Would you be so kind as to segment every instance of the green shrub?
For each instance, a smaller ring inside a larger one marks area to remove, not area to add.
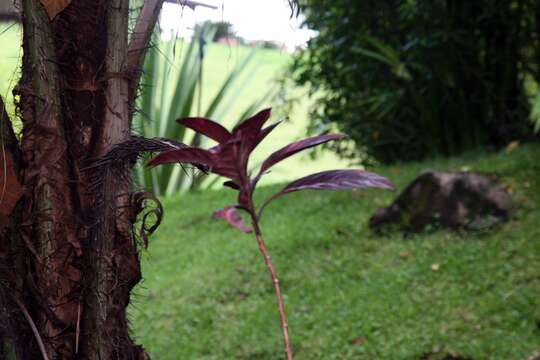
[[[307,26],[318,31],[319,35],[310,41],[306,50],[297,56],[293,67],[296,83],[310,86],[313,95],[318,97],[318,105],[312,115],[312,130],[318,131],[336,125],[354,140],[355,148],[336,149],[344,156],[356,156],[366,152],[382,162],[417,159],[434,155],[452,155],[481,146],[500,147],[513,140],[532,136],[529,99],[524,87],[525,74],[539,80],[540,39],[539,24],[540,3],[534,0],[507,1],[495,0],[437,0],[337,1],[309,0],[302,5]]]

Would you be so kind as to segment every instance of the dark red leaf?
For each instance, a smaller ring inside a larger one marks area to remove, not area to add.
[[[259,135],[253,147],[254,148],[268,136],[282,121],[279,121],[267,127],[260,131]],[[262,175],[262,171],[252,180],[251,184],[252,186],[256,186]]]
[[[251,153],[258,143],[258,140],[261,132],[261,128],[271,115],[271,109],[265,109],[241,123],[233,129],[233,135],[240,137],[241,146],[237,155],[237,163],[239,168],[247,170],[248,161]]]
[[[229,140],[230,140],[232,136],[230,132],[220,124],[211,120],[205,118],[197,117],[190,117],[186,118],[179,119],[176,121],[183,125],[220,143],[224,143]]]
[[[264,124],[269,118],[271,114],[271,109],[269,108],[261,111],[250,118],[247,119],[235,127],[232,131],[233,135],[239,134],[241,131],[242,135],[242,138],[245,138],[247,136],[251,136],[255,138],[257,137],[261,129]]]
[[[211,169],[211,172],[215,173],[215,174],[229,178],[233,180],[233,181],[237,181],[239,180],[239,176],[236,168],[222,165],[219,165],[214,168]]]
[[[270,155],[263,163],[259,173],[261,176],[264,172],[277,163],[299,152],[326,142],[334,140],[338,140],[344,138],[345,136],[341,134],[328,134],[326,135],[321,135],[304,139],[290,144],[275,152]]]
[[[215,156],[210,152],[206,150],[196,148],[188,147],[185,148],[166,151],[159,154],[149,161],[148,166],[154,166],[163,164],[174,163],[184,163],[201,164],[209,166],[211,169],[215,163]]]
[[[333,170],[325,171],[309,175],[296,180],[290,183],[286,186],[278,193],[274,195],[265,201],[260,211],[273,200],[280,196],[293,192],[307,189],[318,190],[342,190],[360,188],[368,188],[373,187],[394,190],[394,186],[387,178],[371,172],[353,169],[346,169],[344,170]]]
[[[209,151],[214,154],[214,157],[216,160],[213,167],[211,171],[216,174],[227,177],[233,180],[237,180],[240,179],[239,168],[237,165],[238,158],[237,160],[240,144],[240,140],[236,139],[232,139],[225,143],[212,147]]]
[[[222,218],[226,220],[230,224],[239,230],[245,233],[249,233],[252,232],[252,229],[245,225],[243,220],[238,213],[235,206],[230,206],[223,209],[214,212],[213,216],[218,218]]]
[[[386,178],[375,173],[361,170],[351,169],[333,170],[325,171],[309,175],[296,180],[288,184],[281,192],[283,194],[306,189],[323,190],[337,190],[374,187],[379,188],[394,190],[393,184]]]

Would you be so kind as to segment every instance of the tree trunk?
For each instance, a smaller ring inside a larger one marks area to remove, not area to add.
[[[136,211],[131,203],[130,174],[133,161],[119,158],[113,168],[101,160],[115,147],[129,140],[132,109],[139,77],[138,73],[162,0],[147,1],[136,27],[139,33],[128,46],[128,0],[74,0],[51,21],[40,0],[23,0],[23,54],[22,77],[15,91],[19,96],[18,108],[23,126],[20,144],[13,134],[10,121],[0,105],[1,145],[3,164],[13,168],[24,188],[24,193],[7,221],[0,215],[0,359],[147,359],[142,347],[135,345],[129,335],[126,313],[131,290],[141,279],[137,246],[132,231]],[[13,164],[6,162],[8,155]]]

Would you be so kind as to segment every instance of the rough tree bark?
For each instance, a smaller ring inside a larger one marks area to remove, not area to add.
[[[24,189],[23,195],[7,220],[0,218],[0,359],[145,359],[148,355],[130,339],[126,315],[131,290],[140,279],[138,251],[132,232],[136,211],[131,202],[129,178],[132,161],[116,168],[115,173],[93,166],[117,145],[129,140],[132,110],[144,55],[163,0],[151,0],[146,2],[141,12],[130,44],[128,44],[128,0],[74,0],[52,20],[39,0],[22,0],[23,54],[22,77],[15,91],[19,96],[18,108],[22,124],[20,141],[14,136],[11,123],[0,103],[0,118],[2,165],[12,167]],[[14,161],[6,163],[7,156]]]

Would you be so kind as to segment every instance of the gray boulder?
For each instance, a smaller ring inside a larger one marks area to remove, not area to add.
[[[418,176],[397,198],[390,206],[377,209],[368,222],[371,229],[377,230],[388,225],[395,225],[402,229],[413,231],[419,231],[430,225],[441,226],[453,229],[483,229],[508,220],[512,207],[512,199],[506,188],[493,177],[467,172],[427,171]]]

